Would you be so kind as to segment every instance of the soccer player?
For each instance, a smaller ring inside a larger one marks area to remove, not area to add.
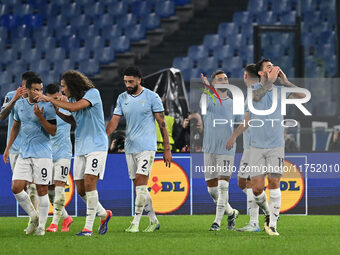
[[[77,191],[87,206],[86,219],[85,225],[82,231],[77,234],[79,236],[93,236],[93,226],[96,213],[102,220],[97,234],[104,235],[107,231],[108,227],[108,223],[112,215],[111,210],[105,210],[99,201],[98,194],[96,187],[98,179],[102,180],[104,176],[108,145],[108,139],[105,130],[104,116],[102,103],[99,92],[88,78],[78,71],[70,70],[63,73],[61,82],[62,92],[69,99],[69,103],[46,96],[41,93],[36,96],[42,100],[49,101],[55,106],[66,110],[72,112],[72,115],[65,115],[59,111],[58,116],[70,124],[76,124],[75,135],[74,177],[77,187]]]
[[[151,197],[147,188],[148,179],[153,163],[157,147],[155,118],[160,128],[163,139],[164,152],[163,157],[165,164],[170,167],[172,159],[168,133],[164,115],[164,109],[160,97],[154,92],[141,86],[142,76],[140,70],[136,67],[128,67],[124,72],[124,81],[127,91],[119,95],[113,117],[107,126],[106,132],[109,137],[117,128],[120,118],[124,115],[126,119],[126,129],[125,150],[130,180],[132,179],[136,190],[135,209],[135,213],[134,218],[131,224],[126,230],[126,232],[139,232],[139,224],[144,208],[147,213],[150,220],[150,224],[143,232],[152,232],[159,229],[160,225],[153,209]]]
[[[216,205],[216,217],[209,231],[219,231],[220,229],[221,222],[225,212],[228,216],[228,230],[233,230],[235,227],[235,221],[239,214],[238,210],[232,208],[228,202],[228,197],[229,181],[232,174],[232,168],[234,164],[235,149],[227,151],[224,144],[233,132],[233,122],[241,120],[241,116],[233,115],[233,101],[227,94],[227,88],[217,88],[216,90],[222,102],[222,105],[214,105],[214,99],[203,93],[202,97],[206,96],[207,104],[206,115],[203,115],[204,132],[203,141],[203,145],[205,173],[205,179],[209,193]],[[212,74],[212,87],[216,84],[228,84],[228,78],[224,71],[218,70]],[[215,125],[215,119],[224,119],[228,120],[228,124]],[[207,86],[209,83],[206,77],[201,74],[201,78]],[[217,100],[217,95],[214,95]]]
[[[0,116],[0,120],[5,120],[8,116],[7,144],[9,139],[11,129],[14,121],[13,116],[14,116],[13,109],[17,101],[23,97],[27,97],[27,93],[26,84],[27,79],[34,77],[38,77],[38,75],[32,71],[28,71],[22,74],[22,79],[21,86],[17,90],[11,91],[6,94],[4,102],[1,109]],[[21,136],[20,131],[12,146],[10,150],[9,159],[12,172],[13,171],[20,152]],[[38,196],[35,184],[27,184],[27,192],[36,210],[37,210],[38,206]],[[29,223],[31,220],[29,218]]]
[[[270,217],[266,217],[265,226],[265,230],[269,235],[278,236],[277,227],[277,221],[279,217],[281,202],[280,180],[283,173],[284,155],[284,129],[281,123],[283,120],[281,113],[281,91],[282,87],[273,85],[277,79],[283,85],[289,87],[297,87],[289,81],[279,66],[274,66],[269,59],[263,59],[256,64],[257,73],[260,78],[260,83],[253,85],[253,105],[255,109],[265,110],[273,104],[273,89],[275,88],[278,93],[276,110],[272,114],[264,115],[257,115],[251,112],[247,112],[245,120],[245,126],[240,125],[227,142],[226,149],[231,149],[235,143],[236,139],[244,130],[248,128],[249,120],[256,119],[263,120],[264,125],[260,127],[251,127],[250,130],[251,143],[249,164],[252,168],[250,172],[251,176],[251,184],[255,200],[259,207]],[[265,178],[268,173],[268,183],[270,198],[268,207],[266,201],[267,199],[264,190]],[[302,98],[306,95],[299,93],[291,93],[288,98]],[[278,120],[276,121],[265,121],[267,120]]]
[[[241,159],[240,166],[238,174],[238,184],[242,191],[246,194],[247,198],[247,204],[248,210],[250,217],[250,222],[244,227],[236,230],[238,231],[251,232],[256,232],[260,231],[259,226],[259,219],[258,221],[259,213],[259,207],[255,201],[252,190],[251,186],[249,165],[250,149],[250,129],[246,129],[243,133],[243,154]],[[259,78],[257,74],[256,64],[250,64],[245,67],[244,72],[244,82],[247,88],[251,88],[252,85],[259,82]]]
[[[55,110],[52,104],[44,102],[37,102],[34,98],[36,92],[41,92],[43,88],[42,81],[37,77],[27,79],[26,85],[28,97],[17,101],[14,107],[14,120],[8,143],[3,156],[5,163],[8,163],[8,157],[12,146],[20,130],[21,130],[21,137],[20,154],[15,165],[12,178],[12,190],[19,204],[31,218],[31,223],[26,230],[26,234],[45,235],[45,226],[48,215],[49,203],[48,194],[48,185],[50,184],[52,176],[52,156],[51,143],[49,135],[55,136],[56,132],[56,115]],[[33,205],[24,189],[27,182],[35,182],[39,198],[39,217]]]
[[[48,193],[50,201],[54,208],[52,224],[45,230],[48,232],[57,232],[58,224],[61,217],[63,217],[62,227],[61,231],[65,232],[69,231],[69,227],[73,221],[72,217],[68,215],[67,211],[65,209],[65,186],[68,182],[68,176],[70,169],[72,154],[72,146],[70,137],[71,125],[63,120],[58,116],[56,117],[57,123],[57,132],[55,136],[51,136],[52,144],[52,152],[53,166],[52,183],[49,187]],[[55,99],[63,98],[59,90],[59,84],[53,83],[46,86],[46,95]],[[61,109],[59,110],[56,106],[56,114],[61,113],[70,115],[70,113]]]

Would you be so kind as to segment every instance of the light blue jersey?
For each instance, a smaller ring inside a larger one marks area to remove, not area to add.
[[[126,92],[119,95],[114,113],[116,115],[124,115],[126,119],[126,128],[125,151],[128,154],[146,151],[157,151],[157,146],[156,129],[154,113],[157,112],[163,112],[164,110],[161,100],[158,94],[144,87],[140,94],[136,96],[131,95]]]
[[[258,119],[263,121],[264,125],[260,127],[250,127],[251,146],[259,148],[269,148],[284,147],[284,127],[280,124],[284,119],[282,114],[281,116],[281,86],[277,86],[273,85],[273,87],[277,88],[278,100],[277,107],[275,111],[271,114],[267,115],[256,115],[250,112],[250,120]],[[267,92],[263,98],[260,101],[256,102],[253,101],[253,105],[255,109],[260,110],[266,110],[271,108],[273,101],[273,90]],[[253,85],[253,90],[257,90],[261,87],[260,83]],[[259,121],[255,121],[257,123],[253,125],[258,125]],[[275,122],[270,120],[275,119]]]
[[[52,158],[51,141],[49,135],[41,125],[41,123],[33,112],[34,104],[29,103],[27,98],[24,98],[17,101],[14,107],[14,120],[22,122],[21,123],[20,131],[21,135],[21,142],[20,153],[19,157],[24,158]],[[38,105],[40,109],[44,106],[43,115],[46,120],[56,120],[56,113],[54,108],[52,104],[48,102],[39,102]]]
[[[203,147],[203,152],[207,153],[216,154],[230,155],[234,155],[236,147],[235,145],[229,152],[226,148],[226,143],[228,139],[232,134],[234,130],[233,125],[231,127],[230,123],[241,122],[242,120],[242,115],[233,115],[233,102],[231,98],[221,99],[222,103],[222,106],[216,97],[217,104],[215,106],[213,99],[207,95],[207,110],[206,115],[203,115],[204,128]],[[223,123],[225,119],[229,123]],[[214,125],[214,121],[215,119],[215,128]],[[222,120],[220,121],[216,121],[217,120]]]
[[[20,150],[21,138],[21,133],[20,131],[12,146],[10,150],[10,153],[17,154],[19,154]],[[15,90],[13,91],[11,91],[6,94],[4,103],[3,104],[1,109],[4,109],[10,103],[14,96],[16,92]],[[7,138],[7,142],[5,143],[8,143],[9,138],[11,129],[13,124],[13,119],[14,115],[13,108],[12,110],[8,117],[8,123]]]
[[[72,157],[72,146],[70,137],[71,125],[68,123],[64,121],[57,115],[56,117],[57,123],[57,131],[55,136],[50,136],[52,143],[52,154],[53,162],[55,162],[60,159],[71,159]],[[67,111],[63,109],[58,110],[66,115],[70,115],[70,112]]]
[[[244,150],[249,149],[250,149],[251,144],[250,133],[250,128],[246,129],[243,133],[243,148]]]
[[[99,91],[94,88],[92,88],[87,91],[83,97],[92,104],[88,107],[72,113],[73,116],[76,122],[75,137],[75,156],[79,156],[86,155],[92,152],[107,151],[108,149],[108,140],[105,129],[105,125],[103,109],[102,102]],[[71,102],[75,102],[75,100],[71,100]]]

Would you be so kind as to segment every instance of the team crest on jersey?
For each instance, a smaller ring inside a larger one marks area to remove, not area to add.
[[[152,198],[153,204],[154,209],[156,213],[164,214],[173,212],[179,209],[185,202],[188,196],[190,187],[188,176],[181,166],[174,162],[172,162],[170,168],[166,167],[163,160],[155,160],[152,168],[150,177],[148,183],[148,189]]]
[[[68,184],[70,185],[65,185],[65,208],[71,201],[73,197],[74,193],[74,182],[71,173],[69,173],[68,176]],[[49,209],[49,214],[53,215],[53,207],[50,202]]]
[[[303,196],[305,188],[305,184],[304,179],[299,168],[295,165],[289,161],[285,160],[284,165],[284,173],[281,179],[280,184],[280,188],[282,193],[281,196],[281,206],[280,213],[286,212],[292,209],[297,206],[297,205],[301,200]],[[267,178],[265,183],[266,191],[267,198],[269,204],[269,194],[268,183]]]
[[[143,106],[144,106],[146,101],[147,100],[142,100],[140,101],[142,105]]]

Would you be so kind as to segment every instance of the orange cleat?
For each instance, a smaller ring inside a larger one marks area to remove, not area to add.
[[[70,216],[67,217],[69,218],[64,219],[62,223],[62,227],[61,232],[68,232],[69,230],[70,225],[73,223],[73,218]]]
[[[57,230],[58,226],[55,224],[50,224],[50,226],[45,230],[48,232],[57,232]]]

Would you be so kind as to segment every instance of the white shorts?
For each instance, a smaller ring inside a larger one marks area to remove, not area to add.
[[[52,184],[54,184],[54,181],[60,181],[65,182],[68,186],[68,176],[70,171],[71,161],[70,159],[61,158],[54,162],[53,163],[53,173]]]
[[[74,180],[83,180],[85,174],[93,175],[98,176],[101,181],[104,177],[107,154],[107,151],[100,151],[98,152],[92,152],[86,155],[78,156],[75,157],[74,162],[73,170],[74,176]]]
[[[265,149],[253,147],[251,147],[250,150],[250,158],[249,162],[250,168],[249,167],[250,172],[250,176],[253,177],[265,174],[271,173],[283,175],[284,157],[284,147],[280,147]]]
[[[52,159],[48,158],[18,158],[16,162],[15,167],[13,173],[12,180],[25,180],[29,182],[33,182],[39,185],[50,185],[52,182],[52,172],[53,164]]]
[[[226,155],[216,154],[204,153],[204,171],[205,179],[206,181],[214,179],[220,177],[229,177],[232,175],[234,163],[234,156],[232,155]]]
[[[132,154],[126,154],[126,158],[128,169],[129,174],[129,178],[133,180],[136,178],[136,174],[140,174],[142,175],[149,176],[150,175],[155,156],[155,151],[142,151],[144,152],[140,152]]]
[[[250,178],[249,164],[250,154],[250,149],[245,149],[243,152],[238,173],[238,177],[241,178],[246,178],[244,179]]]
[[[10,153],[9,156],[11,169],[12,171],[12,173],[15,167],[16,162],[18,158],[19,154]]]

